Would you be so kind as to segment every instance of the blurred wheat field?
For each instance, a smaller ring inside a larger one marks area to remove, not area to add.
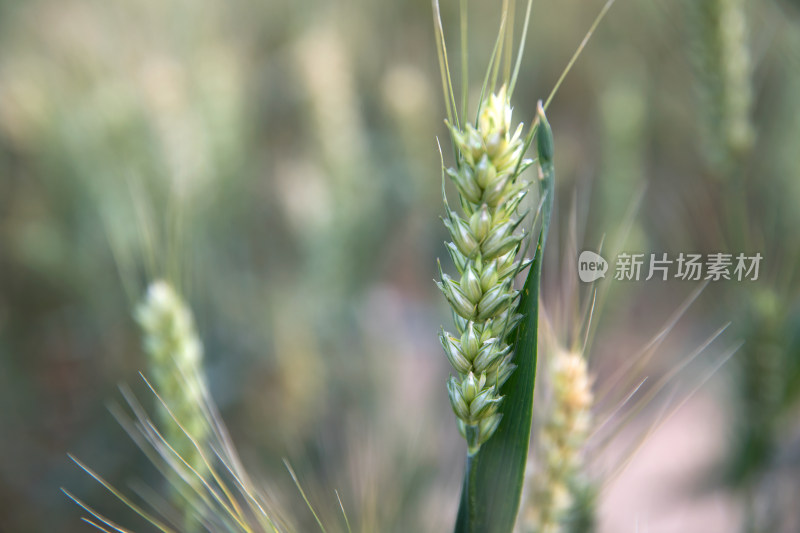
[[[429,1],[293,1],[0,0],[0,532],[91,531],[60,486],[137,532],[151,530],[68,459],[70,452],[121,489],[166,494],[165,482],[110,414],[107,406],[125,403],[118,386],[129,385],[142,404],[156,405],[138,373],[147,367],[133,311],[155,276],[172,278],[191,307],[204,352],[207,385],[249,474],[297,531],[319,530],[282,461],[286,458],[328,531],[346,531],[336,491],[354,532],[450,531],[457,512],[465,449],[443,387],[451,371],[435,334],[452,317],[434,282],[437,258],[446,258],[437,141],[447,138]],[[671,318],[701,285],[681,280],[615,281],[610,269],[585,356],[594,397],[591,419],[601,427],[588,435],[581,463],[597,497],[597,532],[796,532],[800,526],[795,500],[800,476],[800,269],[800,161],[795,150],[800,129],[800,5],[792,0],[617,1],[547,109],[556,142],[557,193],[543,275],[542,310],[553,346],[572,347],[582,336],[582,312],[593,295],[577,278],[576,255],[584,250],[654,253],[761,253],[759,280],[710,282],[672,327]],[[529,124],[604,2],[535,0],[513,115]],[[490,57],[500,17],[495,2],[471,2],[470,70],[481,74]],[[545,371],[549,351],[540,349],[529,478],[542,468],[540,430],[553,388]],[[446,34],[458,39],[458,2],[441,1]],[[727,323],[731,323],[707,349],[691,355]],[[525,493],[519,529],[532,504]]]

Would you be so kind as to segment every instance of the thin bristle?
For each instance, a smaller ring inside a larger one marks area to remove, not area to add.
[[[76,504],[102,523],[106,525],[119,533],[133,533],[122,528],[109,519],[100,514],[92,508],[76,497],[64,488],[61,488],[61,491]],[[83,520],[105,531],[107,531],[100,527],[90,519],[83,517]]]
[[[513,74],[508,82],[509,86],[509,99],[513,96],[521,65],[527,37],[533,2],[532,0],[528,0],[526,8],[526,13],[524,19],[524,24],[520,43],[514,68]],[[508,58],[510,62],[511,56],[509,53]]]
[[[119,500],[147,521],[164,533],[171,533],[172,530],[156,518],[144,510],[129,498],[98,474],[79,460],[70,454],[68,454],[69,458],[74,462],[85,472]],[[83,503],[76,500],[79,505],[85,509],[89,510]],[[110,526],[116,527],[114,524],[103,522]],[[99,519],[103,519],[100,515],[94,515]]]
[[[567,75],[570,71],[588,43],[595,30],[608,12],[616,0],[608,0],[594,20],[589,29],[557,81],[544,103],[543,108],[547,110],[551,102]]]
[[[448,122],[459,128],[459,119],[457,113],[457,106],[454,94],[445,40],[444,35],[439,4],[439,0],[432,0],[433,6],[434,25],[436,33],[436,40],[444,97],[446,104]]]
[[[288,461],[284,458],[283,462],[301,496],[315,519],[320,529],[323,533],[327,533],[323,524],[309,500],[295,472]]]

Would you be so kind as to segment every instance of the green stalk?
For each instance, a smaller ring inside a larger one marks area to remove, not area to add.
[[[464,481],[462,489],[462,498],[460,507],[468,510],[465,519],[466,523],[464,525],[465,531],[476,531],[472,525],[476,523],[476,515],[477,503],[475,498],[477,493],[477,469],[478,453],[467,453]]]

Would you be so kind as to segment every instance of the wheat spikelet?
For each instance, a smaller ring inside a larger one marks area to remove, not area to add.
[[[522,266],[517,256],[525,233],[515,231],[525,217],[517,210],[527,191],[528,182],[519,176],[529,163],[523,160],[524,141],[521,137],[522,125],[511,131],[511,107],[505,86],[484,101],[476,125],[467,124],[462,128],[448,124],[456,153],[456,166],[446,170],[458,190],[461,214],[454,212],[444,198],[446,213],[444,222],[453,240],[446,245],[459,274],[459,280],[442,273],[438,284],[452,308],[457,334],[441,330],[440,341],[456,373],[448,382],[449,397],[471,455],[494,433],[501,419],[499,390],[515,368],[506,337],[522,317],[514,312],[518,293],[511,284]]]

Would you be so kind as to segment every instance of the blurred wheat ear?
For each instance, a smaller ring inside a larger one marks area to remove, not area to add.
[[[136,499],[124,494],[76,458],[72,460],[117,498],[152,526],[163,533],[204,531],[223,532],[288,532],[294,530],[273,511],[274,507],[250,479],[239,458],[209,394],[202,372],[202,345],[196,333],[191,311],[168,283],[161,281],[151,285],[144,301],[137,309],[136,316],[143,333],[143,347],[150,358],[149,366],[153,381],[144,380],[156,399],[157,421],[151,419],[147,411],[127,388],[121,389],[133,417],[119,408],[114,408],[114,414],[131,438],[148,457],[167,481],[168,498],[157,497],[152,491],[141,492]],[[101,531],[130,532],[65,490],[61,489],[90,515],[83,519]]]
[[[165,440],[185,462],[186,467],[198,475],[194,478],[189,476],[186,484],[171,479],[171,486],[176,507],[182,508],[185,518],[184,527],[187,532],[196,531],[198,526],[194,513],[196,495],[206,468],[201,451],[192,445],[193,439],[202,450],[211,429],[202,408],[208,392],[202,366],[202,345],[197,336],[192,315],[173,288],[166,281],[156,281],[148,288],[145,300],[138,307],[135,314],[143,335],[143,348],[148,357],[148,373],[151,377],[153,386],[160,396],[162,402],[157,406],[159,426]]]
[[[541,449],[542,466],[534,480],[534,489],[531,497],[533,532],[538,533],[565,531],[564,525],[570,517],[580,516],[579,522],[587,528],[582,531],[590,531],[594,515],[590,501],[586,501],[591,492],[591,487],[583,478],[582,457],[591,426],[591,411],[593,396],[586,358],[581,350],[567,350],[561,347],[554,347],[546,361],[552,390],[552,403],[545,421],[538,436]]]
[[[701,116],[705,119],[704,142],[708,162],[722,178],[735,171],[751,151],[755,137],[755,130],[752,120],[752,90],[750,52],[748,42],[748,21],[744,0],[690,0],[687,4],[690,21],[694,30],[695,50],[693,56],[696,67]]]

